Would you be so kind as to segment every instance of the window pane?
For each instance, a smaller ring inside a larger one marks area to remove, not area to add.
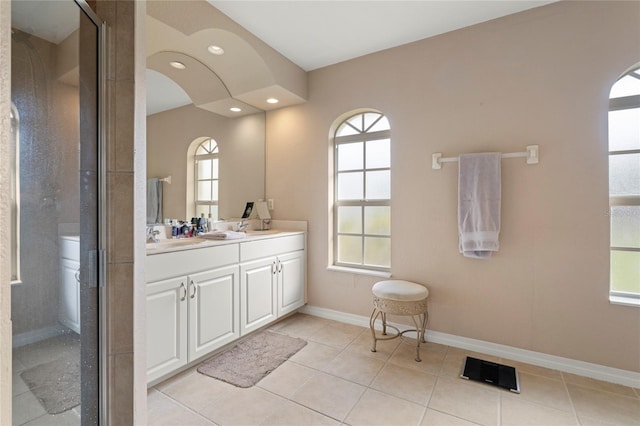
[[[338,233],[355,233],[362,234],[362,207],[358,206],[342,206],[338,208]]]
[[[216,180],[212,181],[211,182],[211,199],[212,201],[216,201],[219,199],[218,188],[218,181]]]
[[[615,155],[609,156],[609,191],[611,195],[640,195],[640,154],[629,154],[627,155]]]
[[[351,172],[347,173],[338,173],[338,200],[361,200],[363,197],[363,172]]]
[[[390,238],[365,237],[365,264],[375,266],[386,267],[390,266]]]
[[[375,122],[377,125],[376,120],[378,120],[381,116],[381,114],[377,113],[365,113],[364,116],[364,128],[367,132],[371,132],[370,128]]]
[[[611,290],[627,292],[640,293],[640,252],[617,251],[611,250]]]
[[[363,150],[363,142],[357,142],[355,143],[342,144],[338,145],[338,171],[364,169],[363,162],[364,157]]]
[[[345,123],[338,128],[338,129],[336,133],[336,137],[352,135],[359,134],[357,130]]]
[[[372,132],[390,130],[390,126],[387,118],[386,117],[382,117],[379,121],[375,123],[373,127],[372,127],[367,131]]]
[[[370,206],[365,208],[365,228],[364,233],[367,234],[383,235],[390,236],[390,206]]]
[[[216,158],[215,158],[211,160],[211,178],[213,179],[217,179],[219,176],[219,160]]]
[[[212,178],[211,173],[211,165],[212,161],[208,159],[206,160],[198,160],[197,163],[198,171],[197,169],[198,174],[197,176],[199,180],[204,179],[210,179]]]
[[[210,212],[212,215],[212,220],[215,221],[220,220],[218,213],[218,207],[217,205],[215,206],[210,206]],[[207,215],[204,216],[208,217]]]
[[[198,195],[197,200],[202,201],[210,201],[211,199],[211,181],[199,181],[197,185],[198,187]]]
[[[206,148],[201,144],[197,149],[195,155],[203,155],[208,154],[208,152]]]
[[[338,235],[338,262],[345,263],[351,263],[362,264],[362,237],[352,236]]]
[[[367,142],[366,151],[366,169],[379,168],[390,168],[390,139],[385,139],[383,140],[375,140]]]
[[[633,77],[629,75],[625,75],[613,85],[610,94],[610,98],[615,98],[640,94],[640,79]]]
[[[371,200],[390,199],[390,172],[387,170],[383,171],[366,172],[366,199]]]
[[[630,109],[614,111],[609,111],[609,150],[612,151],[636,149],[640,149],[640,107],[634,109]]]
[[[364,131],[363,127],[363,123],[362,114],[359,114],[347,120],[347,124],[348,123],[355,128],[362,132]]]
[[[640,206],[611,206],[611,246],[617,247],[640,248]]]
[[[199,217],[203,214],[206,216],[204,217],[208,217],[209,210],[209,206],[207,205],[196,205],[196,216]]]

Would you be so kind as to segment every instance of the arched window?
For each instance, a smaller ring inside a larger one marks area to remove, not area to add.
[[[610,237],[611,262],[610,267],[610,295],[612,300],[640,304],[640,67],[636,67],[622,76],[613,86],[610,93],[609,116],[609,188],[611,232]]]
[[[213,220],[217,220],[218,216],[219,182],[219,150],[218,145],[215,140],[211,138],[207,138],[199,144],[196,149],[194,157],[195,183],[195,211],[197,218],[204,214],[206,218],[210,213]]]
[[[333,265],[337,266],[390,272],[391,262],[391,197],[390,126],[388,120],[383,114],[376,112],[363,112],[349,117],[338,125],[333,139],[334,149],[333,175],[334,179],[333,202]]]

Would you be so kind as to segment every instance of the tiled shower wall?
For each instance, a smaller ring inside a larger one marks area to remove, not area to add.
[[[146,365],[144,329],[145,308],[144,281],[144,229],[145,225],[146,131],[144,76],[146,60],[144,45],[146,2],[130,0],[104,1],[98,0],[96,4],[97,14],[108,23],[108,44],[109,50],[106,74],[107,88],[107,156],[106,160],[107,178],[107,303],[108,402],[109,423],[119,425],[146,424]]]

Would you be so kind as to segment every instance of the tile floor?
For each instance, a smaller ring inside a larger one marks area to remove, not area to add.
[[[13,425],[38,426],[57,426],[80,425],[80,405],[56,415],[49,415],[22,379],[20,373],[27,369],[62,357],[79,356],[80,344],[78,336],[74,333],[68,333],[32,344],[13,349],[12,392],[13,401],[12,418]]]
[[[422,363],[414,362],[415,347],[397,339],[379,342],[376,354],[370,351],[371,337],[368,329],[306,315],[297,314],[273,326],[270,330],[306,339],[309,344],[253,387],[241,389],[198,373],[192,368],[148,390],[148,425],[159,425],[368,425],[400,426],[409,425],[534,425],[538,426],[573,425],[595,426],[614,425],[640,425],[640,390],[538,367],[430,343],[422,345]],[[465,355],[470,355],[518,367],[522,394],[515,394],[483,384],[464,380],[458,377]]]

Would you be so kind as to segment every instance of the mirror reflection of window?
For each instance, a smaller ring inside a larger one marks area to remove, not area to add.
[[[640,126],[640,68],[636,67],[621,77],[613,86],[610,92],[610,98],[608,119],[609,129],[609,189],[610,211],[610,296],[636,300],[640,300]]]
[[[214,139],[208,138],[201,143],[196,150],[195,157],[195,178],[196,186],[195,191],[196,195],[195,200],[195,206],[196,216],[199,217],[203,214],[207,217],[211,216],[212,220],[218,220],[219,182],[219,150],[218,145]]]
[[[19,243],[20,219],[20,183],[19,176],[20,172],[19,157],[20,148],[19,115],[16,107],[12,102],[10,115],[11,127],[11,180],[10,178],[11,213],[11,284],[21,283],[20,274],[20,247]]]

